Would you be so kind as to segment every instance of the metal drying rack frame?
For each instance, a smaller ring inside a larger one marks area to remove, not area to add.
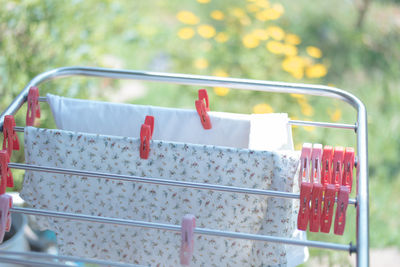
[[[301,94],[328,97],[341,100],[352,106],[357,112],[357,119],[355,125],[347,124],[291,120],[288,124],[302,126],[310,126],[354,130],[357,136],[357,176],[356,185],[357,189],[356,199],[350,199],[349,204],[356,206],[357,218],[356,246],[308,240],[304,241],[281,237],[232,232],[201,228],[195,228],[195,233],[200,234],[273,242],[346,251],[357,254],[357,266],[369,266],[369,204],[368,181],[367,115],[365,106],[357,97],[343,90],[326,86],[264,81],[256,80],[214,77],[206,76],[139,71],[85,67],[65,67],[51,70],[38,75],[32,79],[0,116],[0,131],[3,130],[4,119],[6,115],[14,115],[26,101],[30,87],[39,85],[47,81],[63,77],[80,76],[120,79],[128,79],[170,83],[188,85],[212,87],[221,87],[268,92]],[[128,181],[204,189],[271,196],[276,197],[298,199],[300,194],[282,192],[199,183],[168,180],[155,178],[121,175],[39,166],[17,163],[9,163],[9,168],[46,172],[68,174]],[[139,221],[85,215],[34,209],[13,207],[10,212],[95,222],[167,230],[180,232],[181,226]],[[0,252],[0,262],[28,264],[32,266],[67,266],[59,262],[49,261],[36,261],[37,258],[46,260],[77,261],[112,266],[139,266],[135,265],[66,256],[54,256],[46,254],[29,252],[23,253],[11,253],[5,254]],[[25,127],[15,127],[15,131],[22,132]],[[38,101],[45,102],[47,97],[40,97]],[[28,257],[34,258],[34,260],[25,259]]]

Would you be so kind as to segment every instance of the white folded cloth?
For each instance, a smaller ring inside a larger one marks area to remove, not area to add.
[[[58,129],[119,136],[137,137],[146,115],[155,116],[155,125],[153,140],[160,140],[209,145],[213,145],[260,150],[292,150],[293,146],[291,128],[288,124],[288,117],[286,113],[276,114],[254,114],[250,115],[218,112],[208,112],[213,128],[207,131],[203,128],[196,110],[181,109],[127,104],[122,104],[69,98],[48,94],[47,99],[50,106]]]

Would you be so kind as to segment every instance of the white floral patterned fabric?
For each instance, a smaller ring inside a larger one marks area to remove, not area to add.
[[[196,215],[196,227],[287,237],[296,236],[297,202],[289,199],[272,198],[264,196],[175,187],[88,177],[26,171],[21,197],[30,205],[35,208],[92,215],[179,225],[183,216],[188,213]],[[298,167],[299,153],[291,151],[280,151],[274,152],[158,141],[152,139],[149,159],[145,160],[139,158],[140,139],[26,127],[25,132],[25,146],[26,162],[30,164],[118,174],[158,178],[291,192],[297,189],[295,176]],[[180,233],[167,231],[42,217],[39,221],[42,227],[56,232],[61,254],[90,257],[153,266],[179,266]],[[281,266],[301,264],[305,256],[291,254],[292,247],[283,244],[201,235],[195,235],[195,247],[192,266]]]

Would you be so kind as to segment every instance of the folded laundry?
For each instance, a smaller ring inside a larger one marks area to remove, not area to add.
[[[30,164],[55,167],[176,180],[293,192],[296,187],[299,153],[291,151],[264,151],[154,140],[150,142],[151,148],[149,158],[145,160],[139,158],[140,139],[134,138],[25,127],[25,146],[26,162]],[[100,216],[174,224],[179,225],[184,214],[195,214],[197,227],[296,238],[303,238],[296,229],[297,207],[295,200],[274,198],[264,196],[146,184],[106,179],[27,171],[25,177],[21,195],[27,203],[36,208]],[[60,251],[64,254],[158,266],[179,266],[180,234],[166,231],[72,221],[63,219],[43,218],[38,221],[42,228],[56,231]],[[293,266],[305,261],[305,249],[281,244],[201,235],[195,235],[195,244],[192,262],[194,266]]]

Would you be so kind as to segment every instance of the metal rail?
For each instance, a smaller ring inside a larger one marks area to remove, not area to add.
[[[11,212],[42,216],[54,217],[58,218],[100,223],[119,225],[138,227],[181,232],[181,225],[176,225],[166,224],[132,220],[87,215],[72,213],[68,213],[45,210],[25,208],[10,208]],[[202,235],[208,235],[251,240],[270,242],[282,243],[290,245],[303,246],[308,246],[312,247],[352,252],[353,250],[352,245],[346,245],[316,241],[307,241],[289,238],[244,233],[218,230],[203,228],[199,228],[195,227],[194,233]]]
[[[350,104],[357,112],[356,135],[357,133],[357,159],[358,157],[357,178],[357,245],[356,249],[358,266],[369,266],[369,200],[368,177],[368,163],[367,114],[365,106],[357,97],[345,91],[339,89],[326,86],[263,81],[257,80],[227,78],[193,75],[124,70],[82,67],[66,67],[48,71],[38,75],[30,81],[27,85],[0,116],[0,131],[2,131],[5,115],[14,115],[20,108],[26,100],[30,86],[37,86],[47,81],[58,78],[79,75],[77,76],[100,77],[118,79],[129,79],[180,84],[200,86],[221,87],[269,92],[289,93],[322,96],[341,100]]]
[[[190,182],[175,180],[171,180],[156,178],[125,175],[90,171],[86,171],[53,167],[42,166],[18,163],[8,163],[9,168],[33,171],[54,173],[80,176],[101,178],[122,181],[137,182],[180,187],[199,189],[203,189],[219,191],[239,193],[269,196],[282,198],[299,199],[299,194],[279,191],[258,189],[235,187],[236,186],[228,186],[212,184]],[[349,204],[356,205],[356,199],[349,199]]]
[[[39,264],[37,266],[72,266],[69,264],[65,264],[58,262],[51,262],[51,260],[61,261],[80,262],[95,264],[102,266],[126,267],[145,267],[143,266],[134,264],[122,263],[100,260],[70,256],[58,255],[54,255],[46,253],[36,252],[28,252],[10,251],[6,251],[0,250],[0,255],[5,255],[6,257],[14,260],[15,258],[10,257],[17,257],[36,258],[48,260],[49,261],[37,261],[25,263],[15,262],[16,261],[9,262],[12,263],[29,264],[29,266],[34,266],[31,264]],[[0,260],[5,259],[0,256]]]

